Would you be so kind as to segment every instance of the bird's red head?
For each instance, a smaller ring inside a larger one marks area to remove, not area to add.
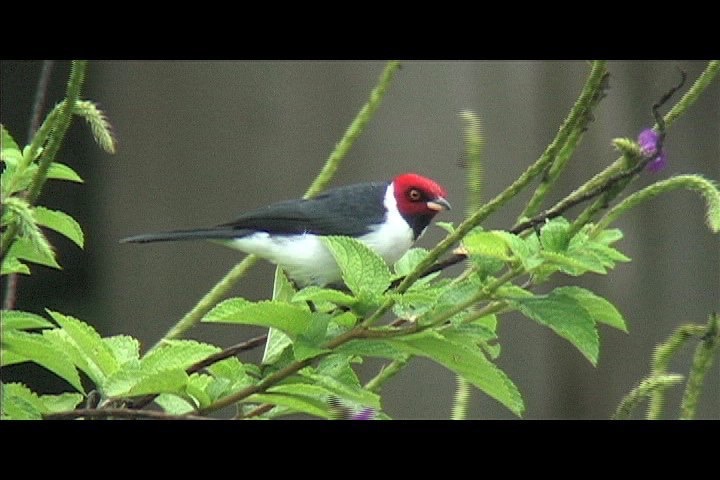
[[[447,192],[444,188],[434,181],[430,179],[414,173],[407,173],[396,176],[393,181],[394,194],[398,210],[403,216],[425,216],[432,217],[440,211],[450,209],[450,205],[446,199]]]

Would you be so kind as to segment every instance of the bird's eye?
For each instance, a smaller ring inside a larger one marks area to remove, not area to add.
[[[416,202],[420,200],[421,200],[422,196],[421,192],[417,189],[411,189],[408,193],[408,197],[411,201]]]

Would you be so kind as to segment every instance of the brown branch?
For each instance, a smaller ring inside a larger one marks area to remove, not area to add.
[[[138,419],[173,420],[215,420],[212,418],[193,415],[173,415],[162,412],[154,411],[142,411],[123,408],[105,408],[103,409],[78,409],[70,411],[47,414],[43,415],[43,419],[48,420],[68,420],[80,418],[86,418],[105,419],[109,418]]]

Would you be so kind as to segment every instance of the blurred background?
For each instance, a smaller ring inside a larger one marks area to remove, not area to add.
[[[241,212],[278,200],[300,197],[365,101],[383,68],[384,62],[92,61],[89,65],[82,97],[97,101],[110,119],[118,140],[118,154],[106,155],[94,143],[88,127],[76,118],[57,158],[77,170],[86,183],[48,182],[39,203],[69,213],[82,224],[87,239],[84,252],[51,231],[48,236],[58,250],[63,272],[34,266],[32,276],[19,278],[17,308],[41,313],[44,306],[92,323],[102,335],[131,334],[147,349],[243,256],[237,252],[208,243],[118,244],[120,238],[137,233],[214,225],[231,220]],[[703,200],[694,193],[676,190],[641,206],[616,223],[626,235],[616,246],[634,261],[620,265],[607,276],[589,274],[578,282],[614,303],[628,321],[629,335],[600,326],[601,346],[598,366],[593,368],[573,346],[532,321],[513,314],[501,317],[498,328],[502,352],[497,364],[514,380],[525,400],[527,419],[608,419],[622,397],[648,373],[652,349],[684,322],[705,323],[710,312],[720,310],[720,237],[708,232]],[[587,62],[448,62],[404,61],[377,113],[345,159],[333,185],[385,179],[410,170],[432,177],[447,188],[454,209],[438,220],[460,222],[465,209],[462,124],[458,114],[466,108],[475,111],[483,121],[486,141],[484,199],[493,198],[535,160],[550,142],[579,93],[588,70]],[[610,142],[614,137],[634,137],[652,123],[651,107],[679,78],[678,68],[687,71],[690,83],[704,67],[705,62],[622,62],[609,62],[610,86],[578,151],[548,201],[558,200],[618,157]],[[720,181],[720,83],[717,78],[696,104],[670,128],[666,142],[670,165],[659,174],[643,174],[630,191],[678,173],[696,173]],[[418,358],[383,389],[384,409],[391,417],[403,419],[449,418],[455,383],[454,373]],[[2,85],[0,103],[2,121],[20,145],[24,145],[42,61],[3,61],[0,65]],[[256,300],[271,297],[274,266],[261,262],[232,290],[234,295]],[[189,337],[227,346],[262,333],[260,329],[220,325],[199,325]],[[23,381],[43,392],[63,391],[64,384],[37,367],[22,365],[3,370],[3,381]],[[720,362],[716,359],[705,385],[698,412],[699,418],[720,418]],[[494,400],[474,389],[468,418],[516,418]],[[529,197],[529,191],[486,220],[486,228],[509,228]],[[62,98],[70,62],[54,63],[48,96],[49,107]],[[671,365],[672,372],[687,374],[696,342],[692,340]],[[682,387],[670,392],[665,413],[676,418]],[[373,376],[382,363],[371,359],[357,369],[364,380]],[[429,248],[443,236],[440,228],[431,227],[419,244]],[[551,286],[576,284],[576,279],[559,275]],[[261,350],[240,358],[258,361]]]

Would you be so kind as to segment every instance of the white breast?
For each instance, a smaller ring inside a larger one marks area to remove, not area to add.
[[[307,234],[280,236],[272,236],[265,232],[260,232],[222,243],[245,252],[255,254],[283,267],[289,277],[300,286],[311,285],[327,285],[341,281],[341,272],[332,255],[317,235]],[[413,231],[398,212],[392,184],[385,193],[384,204],[387,210],[385,222],[373,228],[371,232],[358,238],[376,252],[390,265],[400,259],[413,243]]]

